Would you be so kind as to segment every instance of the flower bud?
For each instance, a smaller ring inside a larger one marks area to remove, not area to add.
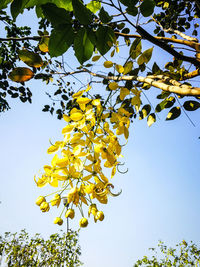
[[[88,211],[88,215],[89,217],[92,212],[93,216],[95,216],[98,210],[96,204],[91,204],[89,207]]]
[[[75,214],[74,210],[72,209],[68,209],[65,214],[65,217],[68,218],[68,217],[72,219],[74,218]]]
[[[82,217],[84,218],[80,219],[79,223],[80,227],[84,227],[82,228],[87,227],[88,223],[88,222],[87,218]]]
[[[97,220],[103,221],[104,219],[104,213],[102,211],[98,211],[95,217],[96,221]]]
[[[42,202],[42,204],[40,206],[41,211],[44,212],[48,212],[50,208],[48,203],[46,201]]]
[[[45,197],[41,196],[40,196],[36,199],[36,203],[35,201],[36,205],[40,206],[42,203],[46,201]]]
[[[56,217],[54,220],[54,224],[62,225],[63,223],[63,219],[59,217]]]

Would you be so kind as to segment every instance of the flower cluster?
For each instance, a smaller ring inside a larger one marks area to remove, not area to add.
[[[79,208],[83,218],[79,222],[80,227],[86,227],[88,224],[88,220],[84,215],[84,210],[83,205],[88,206],[88,216],[93,215],[95,222],[104,220],[104,212],[99,210],[94,202],[96,201],[107,205],[109,195],[116,196],[120,193],[114,195],[111,191],[114,187],[110,180],[116,173],[117,167],[120,163],[119,158],[122,157],[121,152],[121,147],[118,136],[123,134],[126,140],[129,137],[130,113],[121,106],[118,110],[106,109],[104,102],[97,98],[95,99],[89,98],[83,95],[90,89],[86,89],[74,94],[73,97],[74,104],[68,115],[64,115],[63,118],[66,122],[66,126],[62,129],[63,141],[57,141],[48,148],[48,154],[55,154],[51,162],[51,166],[47,165],[44,166],[44,172],[41,177],[35,177],[35,181],[38,187],[42,187],[48,184],[54,187],[59,187],[54,196],[51,200],[47,202],[46,197],[41,196],[37,198],[36,203],[40,208],[42,212],[46,212],[50,210],[50,205],[59,207],[62,199],[64,203],[64,209],[59,217],[55,218],[54,223],[60,225],[63,223],[62,214],[65,209],[65,217],[72,219],[75,217],[75,208]],[[105,176],[105,169],[110,169],[110,177]]]

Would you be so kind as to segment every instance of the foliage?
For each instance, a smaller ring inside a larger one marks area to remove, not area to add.
[[[56,85],[56,91],[48,95],[52,101],[52,105],[45,105],[43,111],[53,114],[56,110],[57,118],[66,120],[66,126],[62,129],[63,140],[53,142],[48,150],[49,154],[56,153],[52,160],[51,165],[44,165],[44,172],[34,178],[38,187],[49,185],[57,188],[53,199],[47,200],[47,196],[41,196],[35,201],[43,213],[49,211],[50,205],[59,207],[61,200],[65,202],[65,216],[73,219],[75,215],[74,207],[80,210],[82,217],[79,223],[81,227],[86,227],[88,223],[83,206],[89,206],[87,210],[88,216],[93,215],[95,221],[102,221],[104,217],[103,212],[98,210],[95,201],[107,204],[109,195],[114,196],[119,195],[112,192],[114,187],[111,181],[117,171],[120,172],[122,144],[128,140],[130,123],[137,119],[141,120],[146,119],[149,127],[154,124],[160,111],[165,114],[165,110],[170,109],[165,116],[167,121],[175,120],[184,113],[188,116],[186,112],[198,110],[200,106],[200,88],[195,86],[194,78],[200,75],[200,44],[198,40],[199,15],[200,10],[199,1],[118,0],[96,1],[69,0],[65,1],[51,0],[28,0],[17,1],[3,0],[0,5],[0,9],[9,8],[14,21],[25,10],[35,10],[38,18],[38,36],[31,36],[30,32],[22,33],[11,19],[6,16],[7,26],[7,38],[0,38],[5,48],[5,56],[2,52],[2,64],[3,89],[14,97],[23,97],[17,93],[23,91],[24,84],[33,79],[41,80]],[[72,66],[66,62],[65,57],[72,49],[79,65]],[[155,56],[159,53],[169,57],[164,63]],[[63,210],[59,217],[55,218],[54,223],[60,225],[64,222],[61,217]],[[7,77],[15,84],[19,83],[20,87],[8,86]],[[2,110],[6,109],[5,98],[6,92],[1,95],[3,106]],[[11,64],[4,71],[4,62]],[[83,75],[87,76],[87,83],[83,82]],[[160,91],[157,95],[152,87],[156,88]],[[72,81],[72,77],[76,77],[76,85]],[[11,61],[6,55],[11,52]],[[16,30],[10,34],[12,27]],[[23,48],[18,44],[24,42]],[[105,170],[110,169],[110,173]]]
[[[48,240],[44,240],[40,235],[41,234],[36,234],[34,237],[30,238],[28,234],[24,229],[18,234],[13,234],[6,232],[4,236],[0,236],[0,256],[2,257],[2,261],[6,259],[6,263],[11,267],[18,266],[32,266],[36,267],[43,266],[66,266],[70,267],[81,266],[81,262],[79,261],[79,257],[81,253],[80,248],[78,244],[78,232],[69,231],[66,235],[66,233],[57,234],[52,234]]]
[[[176,248],[168,248],[164,243],[160,241],[158,245],[159,251],[155,251],[157,250],[154,248],[149,249],[152,250],[155,255],[154,257],[154,254],[151,258],[144,255],[143,259],[137,261],[134,265],[134,267],[143,266],[154,266],[158,267],[167,266],[175,266],[179,267],[190,266],[198,266],[200,263],[200,250],[192,241],[189,245],[184,239],[181,243],[176,245]]]

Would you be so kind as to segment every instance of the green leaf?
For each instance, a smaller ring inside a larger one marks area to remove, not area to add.
[[[140,120],[145,119],[143,118],[147,117],[151,110],[151,106],[148,104],[146,105],[144,105],[142,109],[139,113],[140,114],[139,119]]]
[[[82,64],[86,61],[91,57],[93,53],[94,47],[93,43],[91,42],[86,29],[85,28],[81,28],[76,35],[74,41],[74,47],[75,55],[80,63],[81,64]]]
[[[36,53],[32,52],[28,50],[22,49],[24,50],[19,50],[18,53],[20,60],[21,60],[26,64],[31,67],[33,67],[38,68],[42,66],[43,64],[42,58]]]
[[[101,3],[99,1],[95,1],[93,0],[85,6],[93,13],[95,13],[100,10],[101,6]]]
[[[163,99],[167,97],[171,94],[170,92],[162,91],[161,94],[160,93],[157,97],[157,99]]]
[[[128,7],[130,6],[130,7],[137,4],[138,0],[120,0],[120,2],[124,5]]]
[[[111,21],[113,17],[108,14],[104,9],[103,7],[102,7],[99,13],[100,20],[104,23],[107,23]]]
[[[12,2],[12,0],[1,0],[0,3],[0,10],[1,10],[7,7],[10,2]]]
[[[123,74],[125,75],[129,73],[132,69],[133,67],[133,62],[131,61],[127,61],[129,62],[126,62],[125,66],[124,64],[124,69]]]
[[[152,70],[153,74],[160,74],[161,72],[160,68],[159,67],[155,61],[152,67]]]
[[[126,11],[129,15],[136,16],[138,13],[138,8],[134,6],[130,6],[132,7],[128,7],[126,10]]]
[[[152,48],[145,50],[140,56],[137,61],[138,65],[142,65],[144,63],[148,63],[151,58],[153,49],[153,46]]]
[[[169,112],[166,118],[166,120],[173,120],[180,116],[181,115],[181,111],[180,107],[173,107]]]
[[[24,82],[30,80],[32,77],[33,79],[34,73],[28,68],[22,67],[19,67],[15,68],[9,73],[8,78],[12,80],[12,81],[19,82]]]
[[[29,2],[27,3],[25,7],[27,8],[35,6],[42,5],[49,3],[55,4],[58,8],[63,8],[68,11],[72,11],[73,9],[72,4],[72,0],[29,0]]]
[[[89,25],[92,21],[92,14],[90,10],[83,4],[81,0],[72,0],[72,3],[74,12],[76,19],[78,19],[81,24],[85,25]]]
[[[129,55],[130,53],[131,58],[136,59],[139,55],[141,53],[142,47],[141,40],[140,38],[136,38],[133,42],[130,48]]]
[[[43,11],[42,12],[42,7],[40,6],[36,6],[35,9],[35,13],[36,11],[37,18],[44,18]]]
[[[154,113],[152,113],[148,116],[147,121],[147,123],[149,127],[154,123],[156,122],[156,117]]]
[[[15,20],[18,15],[19,15],[19,13],[23,12],[23,10],[26,4],[29,0],[14,0],[11,5],[10,10],[11,8],[11,13],[14,20]]]
[[[43,13],[45,17],[49,20],[54,27],[57,25],[62,24],[66,24],[71,22],[71,17],[69,13],[69,12],[62,8],[58,8],[55,4],[46,4],[41,6],[42,8]]]
[[[152,15],[154,11],[155,3],[153,0],[144,0],[140,6],[140,10],[143,16],[146,17],[147,17]]]
[[[183,108],[184,106],[185,110],[190,111],[194,111],[198,109],[199,107],[200,109],[200,103],[196,101],[190,100],[191,101],[187,101],[183,104]]]
[[[73,43],[74,39],[74,33],[72,28],[71,25],[65,24],[61,24],[63,25],[59,25],[59,28],[56,28],[52,31],[49,42],[49,52],[51,56],[52,57],[56,57],[61,55],[64,54]]]
[[[107,26],[100,26],[97,31],[96,33],[97,37],[97,41],[96,45],[99,52],[103,55],[107,53],[110,49],[113,42],[115,38],[115,35],[113,29]]]

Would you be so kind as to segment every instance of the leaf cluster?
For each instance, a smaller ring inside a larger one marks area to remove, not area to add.
[[[80,247],[78,243],[78,232],[71,231],[71,230],[67,233],[60,233],[53,234],[46,240],[42,238],[40,234],[36,234],[34,237],[30,237],[28,233],[23,229],[19,234],[15,233],[6,232],[4,236],[0,236],[0,255],[5,262],[5,259],[9,267],[19,266],[36,267],[49,266],[53,266],[58,267],[63,266],[77,267],[82,265],[79,259],[80,253],[81,255]]]
[[[141,260],[139,260],[133,265],[134,267],[145,266],[155,266],[159,267],[166,266],[177,266],[181,267],[188,266],[198,266],[200,263],[200,250],[197,245],[192,242],[188,243],[184,240],[181,243],[177,244],[175,248],[167,247],[164,243],[160,241],[158,245],[158,251],[155,247],[150,249],[154,255],[151,257],[144,256]],[[162,255],[160,255],[156,254],[158,253]]]

